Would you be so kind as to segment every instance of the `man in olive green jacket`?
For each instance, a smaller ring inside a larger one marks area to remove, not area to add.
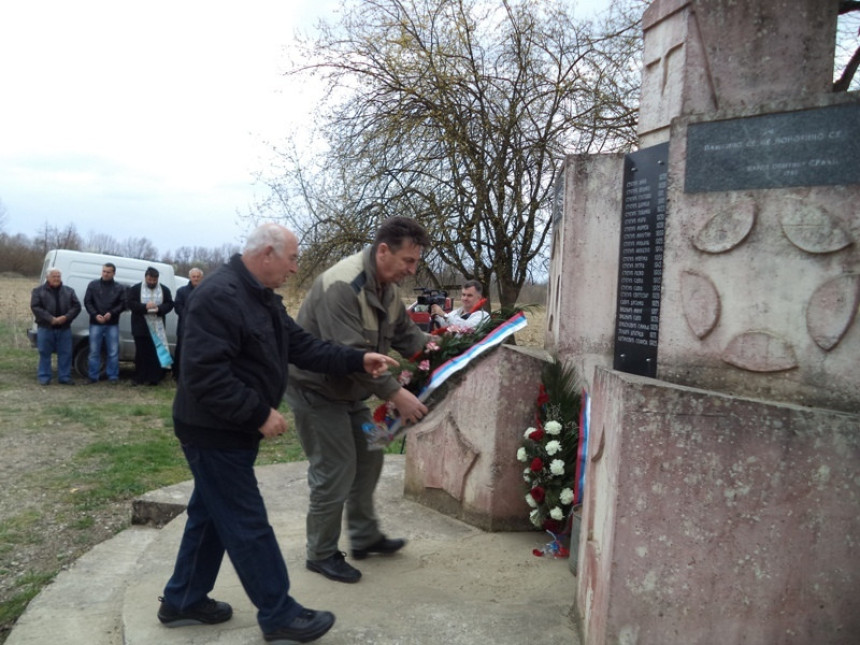
[[[362,427],[372,423],[372,415],[364,401],[372,395],[392,403],[405,423],[415,423],[427,413],[427,408],[392,375],[375,379],[359,374],[338,377],[294,369],[285,396],[295,416],[296,427],[309,463],[310,504],[307,519],[307,568],[341,582],[358,582],[362,573],[347,563],[338,545],[345,506],[353,559],[362,559],[373,553],[389,555],[404,547],[405,539],[388,539],[380,530],[372,499],[382,468],[384,452],[368,450]],[[423,250],[430,242],[422,226],[408,218],[394,217],[384,221],[370,247],[337,263],[317,278],[295,319],[302,328],[319,338],[364,350],[386,354],[392,348],[408,358],[422,348],[430,338],[410,320],[396,284],[415,272]]]

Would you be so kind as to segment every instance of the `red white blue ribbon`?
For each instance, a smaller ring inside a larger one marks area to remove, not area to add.
[[[588,451],[588,439],[590,419],[590,398],[587,391],[583,390],[581,401],[581,405],[579,425],[579,434],[576,461],[574,488],[574,497],[573,504],[576,505],[582,504],[585,484],[585,474]]]
[[[464,368],[473,360],[485,352],[500,344],[508,337],[517,331],[527,326],[528,323],[524,312],[519,312],[497,327],[480,341],[471,346],[468,350],[448,360],[433,371],[428,382],[418,395],[418,399],[423,402],[440,386],[451,376]],[[368,450],[380,450],[407,430],[402,424],[399,418],[389,425],[385,423],[377,424],[369,424],[363,429],[368,443]]]

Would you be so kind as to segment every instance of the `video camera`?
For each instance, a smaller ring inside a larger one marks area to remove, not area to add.
[[[433,289],[425,287],[416,287],[415,291],[421,292],[417,297],[417,304],[422,305],[426,305],[428,308],[435,304],[445,309],[448,308],[450,302],[448,298],[448,294],[446,290]]]

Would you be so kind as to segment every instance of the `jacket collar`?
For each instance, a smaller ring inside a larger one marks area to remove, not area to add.
[[[236,272],[239,277],[245,284],[253,295],[262,302],[268,304],[274,298],[279,298],[272,289],[264,286],[247,268],[241,259],[241,254],[236,253],[230,258],[229,265]]]
[[[371,294],[376,296],[381,306],[385,307],[394,297],[396,290],[395,286],[391,284],[379,284],[377,270],[375,259],[372,254],[372,247],[369,247],[362,252],[363,264],[363,268],[366,278],[364,289]]]

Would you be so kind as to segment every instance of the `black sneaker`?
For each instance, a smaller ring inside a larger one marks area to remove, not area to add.
[[[217,624],[229,620],[232,616],[232,607],[226,603],[207,598],[196,605],[184,611],[180,611],[166,603],[164,599],[159,597],[161,604],[157,615],[160,622],[169,627],[176,627],[207,624]]]
[[[361,560],[366,558],[372,553],[377,553],[383,555],[390,555],[398,551],[404,547],[406,543],[406,539],[389,539],[383,535],[377,542],[363,549],[352,549],[352,557],[357,560]]]
[[[331,612],[303,609],[299,615],[287,626],[273,632],[263,634],[266,642],[278,645],[290,645],[309,642],[317,639],[326,633],[334,625],[335,617]]]
[[[362,575],[360,571],[353,567],[345,561],[345,553],[341,552],[337,552],[330,557],[320,560],[306,560],[306,569],[320,573],[326,577],[333,580],[348,583],[354,583],[359,581]]]

